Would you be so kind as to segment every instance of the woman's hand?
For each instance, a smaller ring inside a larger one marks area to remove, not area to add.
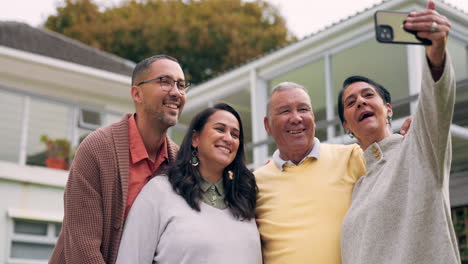
[[[402,125],[400,129],[400,133],[403,137],[404,136],[408,133],[408,131],[410,128],[412,121],[412,116],[408,116],[410,117],[406,118]]]
[[[417,37],[429,39],[432,41],[432,45],[426,47],[426,55],[430,62],[432,68],[443,68],[445,57],[445,50],[447,43],[448,37],[451,27],[450,23],[446,17],[439,14],[435,9],[435,4],[433,0],[428,0],[427,9],[417,12],[411,12],[407,18],[404,24],[405,29],[415,31],[417,31]]]

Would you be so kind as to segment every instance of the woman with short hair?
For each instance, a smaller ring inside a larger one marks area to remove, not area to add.
[[[454,71],[446,47],[450,24],[447,19],[436,12],[434,2],[428,1],[428,8],[420,12],[413,12],[406,18],[405,29],[417,31],[418,36],[432,40],[432,45],[426,47],[426,59],[423,68],[422,87],[410,131],[404,136],[393,134],[390,125],[393,113],[390,94],[383,86],[365,77],[355,76],[348,78],[344,83],[338,99],[340,119],[345,130],[354,136],[363,150],[366,162],[367,173],[356,182],[353,192],[351,205],[343,221],[341,239],[343,264],[393,264],[398,263],[451,264],[460,263],[456,237],[453,229],[449,199],[449,179],[451,159],[451,144],[450,127],[452,119],[455,99],[455,82]]]

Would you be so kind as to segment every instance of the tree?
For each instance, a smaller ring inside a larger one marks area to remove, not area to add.
[[[65,0],[62,6],[57,6],[57,15],[50,15],[45,22],[45,28],[58,32],[92,46],[136,62],[156,54],[166,54],[176,57],[181,63],[188,78],[197,83],[204,81],[218,74],[278,47],[285,45],[296,39],[285,26],[285,22],[275,7],[262,0],[251,2],[245,2],[241,0],[151,0],[142,1],[128,0],[116,6],[105,9],[99,7],[91,0]]]

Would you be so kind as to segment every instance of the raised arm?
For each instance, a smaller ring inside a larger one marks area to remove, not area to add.
[[[411,12],[406,20],[405,28],[409,30],[418,31],[417,36],[423,38],[429,39],[432,41],[432,45],[426,47],[426,56],[428,60],[433,79],[436,83],[440,78],[444,69],[444,64],[446,57],[446,49],[449,32],[451,28],[451,24],[446,17],[439,14],[435,9],[435,4],[432,0],[428,0],[427,9],[419,12]]]
[[[419,37],[431,39],[433,43],[431,46],[426,47],[426,60],[423,67],[422,86],[417,109],[415,113],[411,131],[413,131],[417,147],[425,157],[435,174],[441,184],[446,183],[449,173],[451,158],[451,143],[450,128],[452,121],[455,99],[455,91],[456,81],[453,68],[449,54],[446,53],[446,48],[449,32],[451,27],[449,21],[434,10],[435,6],[433,1],[429,0],[427,9],[420,12],[415,12],[410,14],[405,25],[406,29],[417,30]]]

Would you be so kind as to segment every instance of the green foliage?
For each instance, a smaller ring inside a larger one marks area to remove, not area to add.
[[[68,161],[70,154],[71,150],[71,146],[70,142],[66,139],[57,139],[53,140],[48,137],[46,134],[40,136],[40,141],[45,144],[47,149],[46,150],[48,159],[49,158],[62,158]]]
[[[468,248],[462,248],[461,250],[460,248],[460,253],[462,261],[468,261]]]
[[[452,209],[452,218],[455,232],[458,239],[459,248],[462,261],[468,261],[468,244],[467,240],[468,232],[468,207],[458,207],[460,208],[456,208]]]
[[[262,0],[247,2],[240,0],[126,0],[117,6],[101,10],[92,0],[65,0],[62,6],[57,7],[57,15],[49,16],[44,26],[49,29],[79,40],[87,44],[136,62],[156,54],[168,54],[178,59],[181,63],[188,78],[194,83],[199,83],[275,48],[288,44],[295,39],[285,26],[285,21],[274,7]]]

